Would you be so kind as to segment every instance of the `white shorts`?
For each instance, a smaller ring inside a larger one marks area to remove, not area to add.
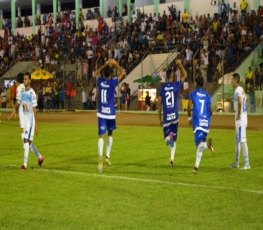
[[[33,141],[33,139],[35,131],[35,126],[34,122],[33,124],[30,122],[31,123],[27,122],[24,124],[23,131],[23,138],[27,140]]]
[[[236,140],[238,143],[242,143],[247,142],[246,133],[247,124],[243,123],[236,123]]]

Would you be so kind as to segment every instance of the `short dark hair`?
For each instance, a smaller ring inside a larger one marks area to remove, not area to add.
[[[240,75],[238,73],[234,73],[235,74],[232,74],[233,79],[234,79],[238,82],[236,83],[240,83]]]
[[[31,74],[29,72],[25,72],[24,75],[25,77],[25,75],[29,77],[28,78],[31,80]]]
[[[21,72],[17,74],[16,81],[21,84],[22,83],[23,83],[24,74]]]
[[[197,77],[196,77],[195,81],[198,87],[203,87],[204,83],[204,78],[200,75]]]
[[[104,77],[109,78],[113,72],[113,69],[108,65],[106,66],[105,67],[103,73],[104,71]]]

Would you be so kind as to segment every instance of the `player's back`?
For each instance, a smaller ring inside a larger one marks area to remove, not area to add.
[[[204,89],[200,88],[198,88],[190,94],[190,100],[192,100],[193,106],[193,115],[192,120],[194,128],[195,127],[203,127],[206,129],[208,129],[210,125],[210,115],[211,117],[210,111],[210,107],[211,101],[210,96]]]
[[[118,79],[119,78],[115,77],[112,79],[106,79],[102,77],[99,77],[98,80],[97,84],[98,86],[98,114],[97,112],[98,117],[110,119],[114,119],[115,117],[116,112],[115,109],[115,102],[114,100],[115,88],[118,84]]]
[[[181,86],[181,81],[176,81],[178,82],[172,82],[162,83],[162,85],[160,91],[160,95],[162,99],[163,115],[163,122],[166,123],[167,123],[178,120],[178,96],[179,90]]]

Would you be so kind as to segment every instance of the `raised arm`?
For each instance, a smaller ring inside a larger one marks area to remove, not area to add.
[[[160,125],[161,127],[163,125],[162,114],[162,98],[160,95],[158,98],[158,114]]]
[[[192,119],[191,115],[192,111],[192,100],[189,100],[188,102],[188,106],[187,111],[189,124],[191,124]]]
[[[106,63],[107,64],[111,67],[113,67],[117,69],[118,71],[118,79],[120,80],[124,77],[125,73],[125,70],[119,65],[117,61],[113,59],[109,59]]]
[[[180,70],[181,74],[181,81],[184,82],[187,76],[187,73],[183,65],[182,64],[181,60],[180,59],[176,59],[176,63],[178,66]]]

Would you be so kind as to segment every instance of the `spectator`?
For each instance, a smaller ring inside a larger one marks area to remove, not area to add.
[[[246,0],[241,0],[240,7],[241,13],[244,14],[245,14],[247,10],[248,4]]]
[[[86,89],[84,86],[82,89],[82,100],[83,110],[87,110],[88,108],[88,98],[87,94]]]
[[[151,107],[151,97],[149,95],[149,91],[146,91],[146,95],[145,100],[146,111],[150,111]]]
[[[2,91],[0,96],[1,98],[2,108],[6,108],[7,96],[6,89],[2,89],[4,90]]]

